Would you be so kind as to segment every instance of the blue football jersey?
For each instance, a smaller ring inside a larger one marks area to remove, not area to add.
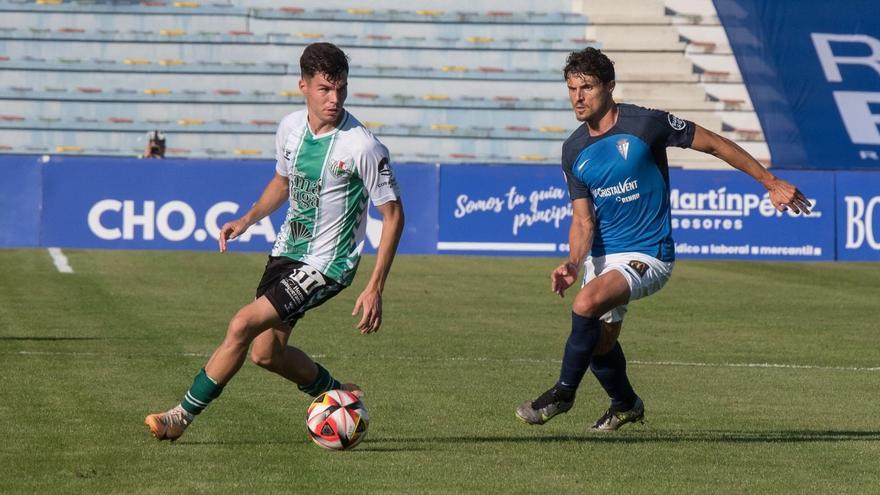
[[[592,256],[626,252],[639,252],[653,256],[663,261],[674,261],[674,243],[672,237],[668,164],[666,148],[670,146],[688,147],[692,144],[695,128],[692,122],[680,119],[669,113],[628,104],[619,104],[617,124],[601,136],[590,136],[584,123],[563,144],[562,165],[571,199],[589,198],[594,202],[597,220],[591,251]]]

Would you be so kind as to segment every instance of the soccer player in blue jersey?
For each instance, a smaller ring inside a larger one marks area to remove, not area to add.
[[[581,266],[585,269],[582,286],[573,301],[571,333],[566,343],[558,382],[536,399],[522,403],[516,410],[517,417],[529,424],[543,424],[559,413],[567,412],[573,405],[576,392],[586,371],[590,369],[610,398],[610,407],[591,427],[597,431],[613,431],[625,424],[644,419],[644,404],[631,385],[626,372],[626,360],[618,339],[628,302],[656,293],[668,281],[674,265],[674,244],[672,239],[669,178],[666,147],[673,146],[695,149],[715,156],[751,176],[765,187],[774,206],[781,211],[809,214],[811,204],[794,185],[776,177],[732,141],[669,113],[628,104],[617,104],[612,98],[615,82],[613,62],[598,49],[588,48],[569,54],[564,71],[571,103],[578,121],[583,122],[563,144],[562,165],[573,207],[569,259],[551,272],[551,290],[560,296],[577,280]]]

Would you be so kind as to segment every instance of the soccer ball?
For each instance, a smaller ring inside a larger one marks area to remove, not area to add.
[[[308,432],[312,440],[321,447],[333,450],[345,450],[353,448],[362,441],[366,434],[369,419],[367,411],[362,401],[353,393],[342,390],[330,390],[316,397],[308,409],[306,419]]]

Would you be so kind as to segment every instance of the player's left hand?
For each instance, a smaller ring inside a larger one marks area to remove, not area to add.
[[[361,319],[358,324],[357,327],[361,334],[366,334],[378,331],[381,325],[382,308],[381,295],[377,291],[367,288],[358,296],[351,316],[357,315],[362,310],[363,314]]]
[[[769,194],[769,198],[778,211],[784,211],[789,208],[795,213],[802,213],[806,215],[810,214],[811,203],[797,187],[782,179],[776,178],[767,187]]]

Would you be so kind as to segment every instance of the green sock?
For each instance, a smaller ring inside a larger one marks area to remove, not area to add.
[[[328,370],[326,369],[317,362],[318,373],[315,379],[311,384],[305,385],[298,385],[299,390],[313,397],[315,397],[327,391],[341,388],[341,383],[331,376]]]
[[[195,378],[191,387],[185,395],[180,405],[188,412],[194,415],[198,415],[215,399],[222,393],[224,386],[218,384],[206,374],[205,370],[201,369],[199,373]]]

